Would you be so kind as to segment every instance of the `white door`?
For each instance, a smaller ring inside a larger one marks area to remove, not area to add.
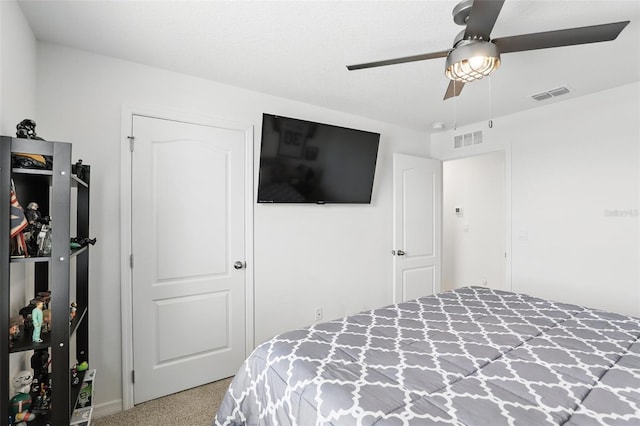
[[[441,220],[442,198],[442,163],[437,160],[394,153],[393,162],[394,247],[392,252],[394,256],[394,302],[400,302],[440,292],[441,284]]]
[[[133,271],[132,275],[134,394],[135,404],[233,375],[245,357],[245,205],[245,135],[244,131],[134,115],[132,124],[134,141],[132,156],[132,237]]]

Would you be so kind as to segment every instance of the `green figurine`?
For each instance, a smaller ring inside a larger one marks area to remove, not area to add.
[[[43,323],[43,300],[37,298],[36,303],[36,307],[33,309],[31,314],[33,326],[34,327],[32,341],[36,343],[40,343],[44,341],[40,337],[41,330]]]

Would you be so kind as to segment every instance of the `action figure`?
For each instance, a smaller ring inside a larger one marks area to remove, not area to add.
[[[49,373],[50,357],[48,349],[35,350],[31,358],[31,367],[34,372],[34,377],[39,383],[44,384],[48,383],[49,379]]]
[[[31,407],[32,399],[30,395],[31,387],[33,380],[33,374],[26,370],[24,370],[19,372],[13,379],[13,386],[16,393],[10,400],[11,406],[11,412],[14,416],[14,419],[19,422],[26,421],[31,421],[37,416],[29,411]]]
[[[9,337],[10,347],[12,347],[14,342],[19,338],[20,334],[20,329],[19,327],[22,322],[21,318],[19,317],[12,317],[10,320],[9,333]]]
[[[77,306],[76,302],[71,302],[70,307],[70,313],[69,322],[71,323],[76,316],[77,312]]]
[[[18,373],[13,379],[13,386],[16,393],[29,393],[31,389],[31,385],[33,381],[33,374],[27,370],[23,370],[18,372]]]
[[[33,330],[32,341],[36,343],[40,343],[44,341],[40,337],[41,330],[43,323],[43,301],[37,298],[35,307],[31,313],[31,317],[33,325]]]
[[[27,306],[24,307],[19,310],[19,315],[22,316],[23,320],[25,339],[31,339],[33,332],[33,323],[31,317],[32,312],[36,305],[36,299],[32,299]]]
[[[35,129],[36,125],[35,121],[30,119],[23,119],[16,127],[17,130],[16,135],[19,139],[20,138],[39,140],[45,140],[42,138],[37,136]]]
[[[24,231],[28,224],[24,211],[18,200],[15,189],[15,185],[13,179],[11,180],[10,195],[10,208],[11,220],[10,224],[11,254],[12,257],[28,257],[26,240],[25,239]]]
[[[38,237],[40,234],[44,225],[49,225],[51,220],[50,216],[42,216],[40,212],[38,203],[32,201],[27,206],[24,212],[26,218],[28,222],[28,225],[24,232],[29,254],[33,256],[38,255]],[[45,308],[46,306],[46,300],[45,302]]]

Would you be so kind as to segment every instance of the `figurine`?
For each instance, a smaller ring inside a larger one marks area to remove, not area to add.
[[[51,253],[52,237],[51,232],[52,234],[52,230],[51,225],[43,224],[37,236],[37,250],[38,256],[49,256]]]
[[[39,350],[36,350],[32,356],[30,361],[31,363],[31,367],[34,372],[34,381],[37,380],[40,385],[48,383],[49,379],[49,372],[50,358],[49,354],[48,349],[43,349]]]
[[[43,323],[43,301],[39,299],[36,299],[36,304],[35,308],[31,311],[31,317],[33,325],[33,330],[32,341],[36,343],[40,343],[44,341],[40,337],[41,330]]]
[[[94,246],[97,240],[96,238],[90,239],[91,238],[86,238],[72,237],[70,240],[71,247],[72,249],[76,249],[84,247],[89,245],[90,244]]]
[[[16,421],[29,421],[33,420],[36,416],[28,411],[30,409],[32,401],[31,397],[28,393],[24,393],[20,392],[13,396],[10,401],[11,405],[11,411]]]
[[[28,248],[28,252],[32,255],[38,255],[38,237],[44,225],[49,225],[51,220],[49,216],[42,216],[40,212],[38,203],[31,201],[24,212],[28,225],[24,232],[25,237]]]
[[[9,332],[9,337],[10,347],[12,347],[14,342],[20,337],[20,330],[19,326],[20,326],[22,322],[22,318],[15,316],[17,317],[13,317],[10,319]]]
[[[51,331],[51,310],[49,309],[43,309],[43,323],[41,331],[41,333],[46,333],[50,331]]]
[[[46,383],[42,383],[35,388],[33,393],[36,395],[36,398],[31,411],[36,414],[46,414],[49,408],[51,396],[50,395],[50,387]]]
[[[16,135],[18,138],[22,138],[38,140],[45,140],[42,138],[37,136],[35,129],[36,125],[35,121],[31,119],[23,119],[16,127],[17,130]]]
[[[13,382],[13,386],[16,393],[29,393],[31,389],[31,385],[33,381],[33,375],[30,371],[26,370],[18,371],[18,374],[14,377]]]
[[[43,309],[49,309],[49,304],[51,297],[51,292],[52,291],[48,290],[47,291],[39,292],[37,293],[36,298],[41,299],[43,302]]]
[[[89,170],[89,166],[85,165],[82,164],[82,159],[80,159],[74,164],[72,164],[72,174],[76,175],[79,179],[86,182],[87,175]]]
[[[26,242],[24,232],[23,232],[28,225],[28,223],[23,210],[17,198],[15,189],[15,185],[12,178],[11,182],[10,193],[10,213],[11,217],[10,228],[11,252],[11,257],[27,257],[28,255]]]
[[[19,315],[21,315],[23,319],[24,329],[25,334],[27,339],[31,338],[33,331],[33,323],[31,317],[32,312],[36,305],[36,299],[32,299],[28,305],[24,307],[19,310]]]
[[[72,320],[76,317],[77,311],[77,306],[76,302],[71,302],[70,307],[70,316],[69,321],[72,322]]]
[[[41,214],[39,211],[39,207],[38,203],[32,201],[27,204],[27,208],[24,212],[27,220],[29,224],[33,224],[37,222],[41,218]]]
[[[74,365],[71,370],[71,382],[72,386],[75,386],[79,384],[80,382],[80,380],[77,369]]]

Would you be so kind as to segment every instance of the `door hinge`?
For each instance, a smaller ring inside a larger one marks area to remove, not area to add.
[[[130,268],[133,268],[134,266],[134,255],[132,254],[130,254]]]
[[[132,370],[131,373],[131,379],[132,383],[135,383],[135,370]]]
[[[135,137],[133,136],[127,136],[128,140],[129,138],[130,151],[133,152],[134,150],[134,145]]]

